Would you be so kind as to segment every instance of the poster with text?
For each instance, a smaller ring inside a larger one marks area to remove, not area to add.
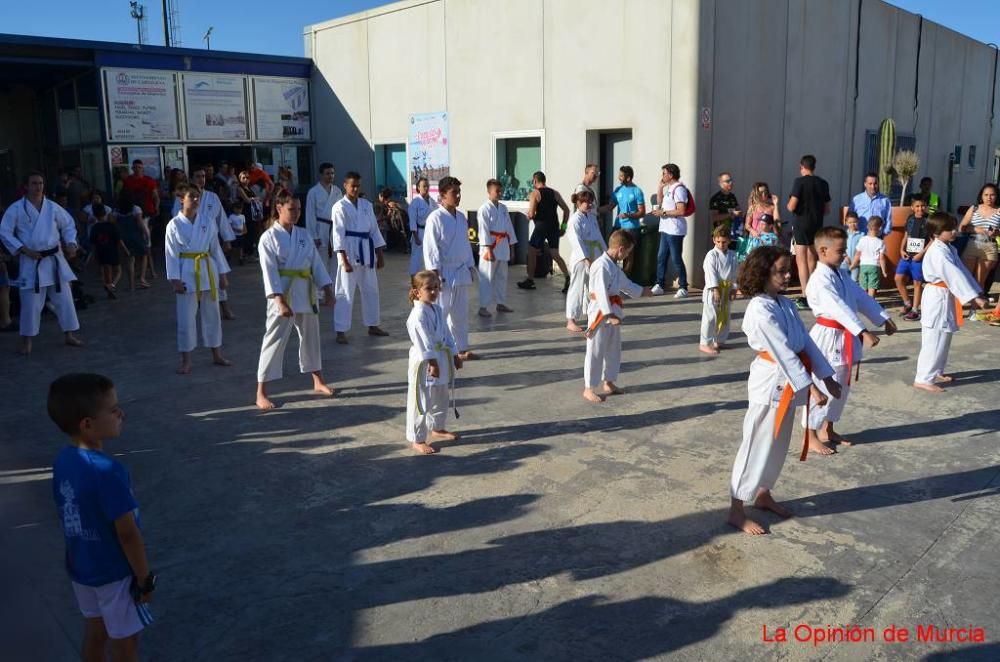
[[[436,195],[438,190],[438,181],[449,174],[449,154],[448,117],[446,112],[434,112],[436,113],[411,114],[409,118],[409,136],[408,140],[410,164],[410,179],[411,197],[416,195],[416,183],[420,177],[426,177],[429,181],[431,195]]]
[[[162,178],[162,167],[160,149],[157,147],[129,147],[127,150],[127,161],[130,164],[137,159],[143,161],[144,170],[144,174],[158,181]]]
[[[288,141],[311,140],[310,118],[310,106],[308,80],[295,78],[273,78],[255,77],[254,82],[254,103],[256,139],[262,141]]]
[[[249,139],[247,120],[244,77],[212,74],[184,73],[183,78],[185,118],[187,130],[187,139],[192,140],[209,140],[228,141]]]
[[[107,111],[109,140],[135,142],[180,140],[180,136],[177,107],[175,74],[171,72],[116,69],[104,69],[105,100]]]

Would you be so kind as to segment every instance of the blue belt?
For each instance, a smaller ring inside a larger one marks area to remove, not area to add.
[[[368,241],[369,264],[367,266],[375,267],[375,251],[374,240],[368,232],[352,231],[346,229],[345,233],[347,237],[353,237]],[[360,250],[358,260],[362,266],[366,265],[363,250]]]

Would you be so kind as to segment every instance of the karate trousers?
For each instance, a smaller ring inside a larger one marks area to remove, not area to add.
[[[810,429],[817,430],[821,427],[824,421],[836,422],[840,420],[850,392],[851,386],[847,384],[851,368],[846,365],[833,365],[834,371],[834,378],[841,387],[841,398],[833,398],[829,393],[822,380],[813,377],[813,382],[817,389],[827,396],[827,404],[818,407],[813,401],[809,410],[808,419],[804,406],[802,416],[802,425]]]
[[[594,389],[598,388],[603,381],[614,382],[618,377],[621,360],[621,325],[615,326],[602,322],[592,337],[587,339],[584,372],[585,387]]]
[[[178,343],[178,352],[192,352],[197,346],[198,337],[196,319],[200,315],[203,347],[216,348],[222,346],[222,332],[219,303],[212,300],[211,292],[207,290],[198,293],[188,292],[181,294],[175,294],[176,300]]]
[[[409,273],[412,276],[418,272],[424,270],[424,261],[422,245],[416,245],[411,236],[411,253],[409,259]]]
[[[505,304],[506,300],[508,269],[508,262],[504,260],[496,260],[488,261],[480,258],[479,267],[479,295],[480,307],[489,308],[496,304]]]
[[[440,304],[450,331],[455,341],[459,352],[469,351],[468,292],[470,285],[462,285],[456,286],[445,284],[442,289],[440,296]]]
[[[72,295],[72,283],[68,281],[63,281],[60,286],[61,292],[57,292],[56,286],[39,287],[39,292],[35,293],[34,288],[23,288],[19,290],[21,306],[19,323],[21,336],[32,337],[39,335],[41,314],[47,297],[52,304],[60,326],[63,332],[77,331],[80,327]]]
[[[580,260],[570,267],[570,283],[566,298],[565,311],[566,320],[576,320],[586,315],[588,303],[588,292],[589,272],[586,261]]]
[[[953,333],[947,331],[925,327],[922,327],[921,348],[918,356],[915,382],[923,384],[933,384],[944,372],[951,344]]]
[[[744,419],[742,441],[734,463],[731,479],[731,497],[746,502],[752,502],[761,488],[772,489],[781,471],[788,452],[794,417],[790,411],[784,418],[777,439],[773,438],[778,407],[751,402]]]
[[[317,248],[328,274],[335,280],[338,275],[338,261],[335,255],[331,257],[329,248],[330,246],[330,237],[320,238],[320,244]],[[323,290],[319,290],[317,293],[319,303],[323,301],[325,295]],[[336,293],[336,281],[333,288]]]
[[[347,273],[342,265],[338,265],[337,278],[335,286],[336,300],[334,311],[334,330],[339,333],[346,333],[351,329],[353,304],[359,290],[361,302],[362,318],[363,322],[366,327],[378,326],[380,322],[380,308],[377,270],[373,267],[358,265],[353,265],[353,271]]]
[[[724,344],[728,338],[730,333],[730,321],[728,318],[720,330],[718,322],[721,311],[722,302],[717,306],[713,303],[711,291],[707,290],[703,293],[703,311],[701,323],[700,340],[700,344],[704,346],[711,346],[713,343]],[[730,316],[732,312],[731,303],[730,303]]]
[[[274,300],[270,299],[267,307],[266,328],[262,343],[258,369],[258,382],[267,382],[279,379],[283,376],[283,359],[293,326],[298,333],[299,345],[299,366],[301,374],[312,373],[322,369],[319,317],[313,313],[297,313],[290,317],[282,317]]]
[[[427,384],[425,374],[417,374],[421,369],[426,371],[426,364],[421,361],[410,361],[408,369],[408,381],[406,415],[406,439],[411,442],[426,442],[429,430],[441,430],[446,428],[449,392],[447,383]],[[442,381],[447,374],[448,366],[440,366]],[[418,412],[418,397],[420,408],[425,412],[422,414]]]

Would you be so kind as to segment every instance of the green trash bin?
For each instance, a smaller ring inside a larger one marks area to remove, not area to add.
[[[652,286],[655,282],[657,266],[657,258],[659,246],[659,238],[658,225],[645,224],[641,227],[639,243],[635,251],[634,269],[630,279],[641,286]]]

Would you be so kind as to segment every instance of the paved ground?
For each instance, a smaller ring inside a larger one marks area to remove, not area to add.
[[[238,268],[231,291],[239,320],[225,323],[226,352],[238,365],[214,369],[202,351],[189,378],[175,376],[173,301],[161,279],[154,290],[98,303],[82,315],[86,350],[62,348],[50,319],[31,359],[3,354],[0,465],[0,637],[8,660],[73,660],[83,630],[62,565],[62,543],[52,503],[49,467],[63,440],[43,413],[46,384],[64,370],[96,370],[113,376],[127,415],[124,436],[107,447],[132,469],[153,565],[162,576],[154,608],[158,621],[143,638],[144,656],[152,660],[502,659],[544,660],[727,659],[1000,659],[996,523],[1000,501],[1000,416],[994,384],[1000,374],[999,329],[969,324],[953,343],[951,363],[959,384],[939,398],[910,389],[920,332],[912,322],[869,354],[842,428],[859,444],[831,458],[789,459],[776,491],[800,516],[784,523],[765,516],[772,534],[758,539],[736,534],[723,523],[731,463],[739,440],[750,354],[737,333],[737,348],[713,360],[696,352],[700,303],[665,297],[628,304],[622,380],[629,393],[596,407],[581,400],[583,342],[564,333],[557,283],[526,294],[511,286],[513,315],[474,324],[473,344],[486,358],[460,373],[461,440],[433,458],[415,457],[403,440],[405,381],[405,260],[392,255],[382,278],[385,340],[353,334],[351,346],[336,346],[324,309],[324,357],[328,379],[343,390],[333,401],[311,397],[306,377],[293,374],[279,385],[280,410],[260,414],[251,407],[264,306],[256,267]],[[797,624],[875,627],[935,625],[986,627],[986,644],[813,644],[793,641]],[[762,627],[789,627],[789,644],[763,643]]]

